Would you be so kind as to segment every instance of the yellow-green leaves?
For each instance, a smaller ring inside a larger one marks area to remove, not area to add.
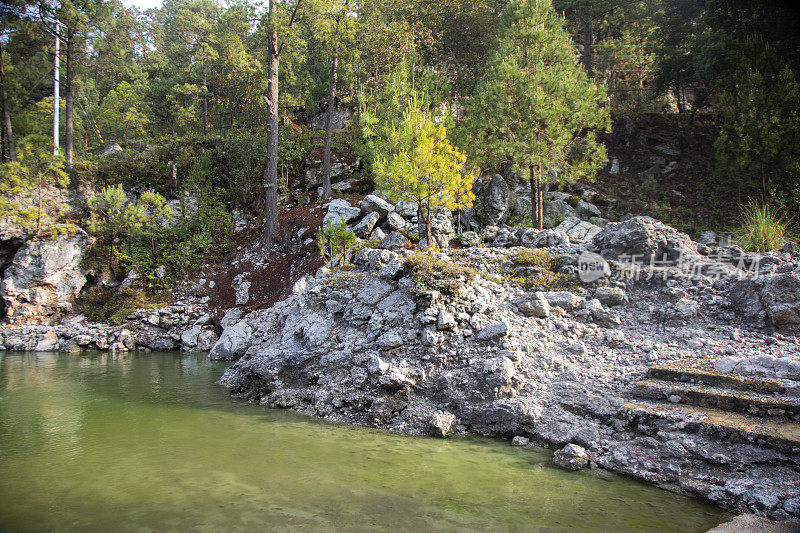
[[[432,119],[429,112],[416,106],[413,101],[405,110],[401,123],[391,130],[387,142],[380,144],[385,148],[384,153],[375,154],[374,165],[377,185],[393,199],[418,203],[428,234],[430,244],[430,219],[432,211],[440,207],[452,209],[470,206],[474,197],[471,192],[474,176],[462,171],[467,158],[449,143],[446,128]]]

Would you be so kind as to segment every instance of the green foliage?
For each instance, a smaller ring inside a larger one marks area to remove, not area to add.
[[[332,259],[340,256],[343,257],[349,249],[353,248],[358,242],[356,236],[349,230],[345,219],[341,219],[337,224],[326,224],[317,231],[316,241],[320,254],[324,258]]]
[[[142,225],[142,215],[135,205],[130,203],[121,184],[114,186],[109,186],[102,189],[100,193],[92,196],[88,203],[92,214],[88,222],[88,230],[104,238],[109,245],[108,266],[110,272],[114,272],[115,253],[114,248],[117,237],[126,235],[140,229]]]
[[[411,276],[415,285],[414,291],[420,296],[431,291],[437,291],[446,296],[456,297],[467,284],[475,278],[476,273],[472,268],[459,265],[451,262],[438,259],[432,254],[424,252],[418,252],[406,259],[404,266],[405,273]]]
[[[143,98],[143,88],[141,84],[133,86],[126,81],[122,81],[106,95],[99,107],[97,122],[101,132],[107,137],[120,138],[127,142],[129,135],[140,136],[145,135],[151,122],[148,116],[149,108]]]
[[[564,290],[575,291],[578,287],[575,277],[558,271],[564,263],[545,249],[524,249],[515,251],[510,260],[510,264],[505,267],[504,274],[510,281],[528,290],[541,290],[545,291],[556,290]]]
[[[131,287],[126,287],[120,290],[97,287],[92,287],[83,293],[77,303],[80,311],[93,321],[98,322],[108,321],[118,325],[123,323],[131,313],[137,310],[167,305],[171,302],[171,294],[165,293],[148,297],[142,290]]]
[[[721,94],[718,101],[724,126],[715,142],[717,161],[717,174],[725,179],[735,175],[733,186],[740,186],[747,178],[761,186],[762,199],[780,197],[794,207],[800,200],[800,106],[798,99],[800,84],[794,71],[786,66],[780,68],[770,53],[763,53],[763,60],[754,65],[744,64],[737,80],[730,89]],[[781,70],[769,72],[777,67]]]
[[[428,244],[432,244],[430,228],[431,216],[436,208],[461,209],[471,206],[474,199],[472,191],[474,174],[462,171],[467,158],[453,147],[446,138],[446,127],[435,122],[428,111],[421,108],[420,101],[412,97],[404,109],[401,121],[397,124],[388,124],[385,132],[386,138],[373,144],[373,163],[377,186],[396,201],[404,200],[417,203],[427,232]]]
[[[42,230],[42,219],[46,217],[48,211],[59,211],[60,207],[54,201],[44,198],[44,189],[51,185],[66,187],[69,183],[69,178],[64,169],[64,157],[52,155],[53,145],[46,136],[33,134],[21,140],[17,147],[17,160],[0,166],[0,216],[13,220],[15,224],[29,231],[38,232]]]
[[[486,74],[477,87],[475,96],[469,101],[463,129],[457,134],[461,144],[476,161],[485,166],[496,166],[509,161],[533,170],[541,177],[555,168],[558,181],[567,182],[582,177],[590,178],[606,159],[605,147],[597,140],[595,132],[610,129],[610,120],[604,89],[595,85],[575,62],[573,43],[563,27],[563,18],[553,12],[549,0],[516,0],[509,5],[504,16],[499,42]]]
[[[763,252],[780,249],[788,241],[786,221],[778,212],[766,205],[751,203],[742,213],[742,223],[735,235],[736,243],[746,251]]]

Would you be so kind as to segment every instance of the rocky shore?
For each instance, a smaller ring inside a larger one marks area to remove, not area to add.
[[[543,275],[542,267],[518,264],[528,247],[472,247],[437,256],[443,263],[466,268],[451,272],[453,279],[427,279],[414,274],[404,249],[362,249],[354,259],[357,269],[325,270],[296,282],[293,295],[269,309],[227,319],[227,326],[209,355],[236,361],[220,379],[232,392],[268,406],[287,408],[331,420],[415,434],[481,434],[511,439],[518,445],[538,444],[560,449],[553,460],[567,468],[603,468],[642,479],[673,491],[704,498],[736,512],[752,512],[777,520],[800,517],[800,339],[800,270],[797,253],[745,254],[734,247],[722,249],[698,244],[673,229],[641,216],[625,222],[608,225],[589,240],[577,245],[561,232],[539,232],[548,240],[521,237],[532,246],[548,245],[547,252],[558,258],[557,272],[567,281],[576,279],[589,256],[602,274],[596,280],[550,290],[529,289],[523,279]],[[630,256],[645,260],[632,273]],[[461,288],[447,295],[453,281]]]

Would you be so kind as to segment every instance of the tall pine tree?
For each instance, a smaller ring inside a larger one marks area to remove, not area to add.
[[[481,165],[494,167],[509,161],[529,170],[530,176],[533,226],[543,229],[543,199],[545,176],[549,174],[561,181],[570,181],[583,177],[591,177],[606,159],[605,147],[596,140],[595,131],[610,129],[610,117],[604,89],[596,86],[576,62],[576,53],[571,38],[564,29],[564,19],[553,11],[550,0],[517,0],[509,4],[504,17],[497,48],[468,108],[464,126],[469,152]]]

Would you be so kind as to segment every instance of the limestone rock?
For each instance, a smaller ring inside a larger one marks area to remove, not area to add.
[[[212,359],[225,360],[234,360],[239,358],[244,355],[250,345],[253,328],[245,321],[240,321],[224,330],[221,336],[211,349],[208,357]]]
[[[5,303],[8,321],[14,323],[50,323],[63,311],[70,308],[72,302],[87,281],[80,269],[80,263],[88,242],[88,237],[82,230],[73,235],[61,235],[51,240],[31,240],[26,243],[16,252],[10,266],[6,268],[0,289],[0,293]]]
[[[660,261],[665,258],[669,261],[676,262],[680,260],[696,260],[700,257],[696,246],[687,235],[650,217],[642,216],[637,216],[626,221],[617,223],[610,223],[598,234],[593,238],[593,244],[605,258],[614,259],[635,257],[637,261],[648,263],[651,259]]]
[[[508,218],[510,205],[512,197],[510,187],[500,174],[495,175],[476,192],[476,199],[474,205],[475,213],[483,225],[497,225],[505,222]]]
[[[456,417],[452,413],[439,411],[433,414],[429,420],[428,427],[429,434],[436,437],[445,438],[452,432],[452,429],[456,421]]]
[[[565,469],[574,471],[584,468],[588,465],[589,457],[584,448],[575,444],[570,443],[566,445],[560,450],[556,451],[553,455],[553,462],[558,466]]]
[[[389,213],[394,211],[394,206],[381,198],[373,194],[368,195],[359,203],[361,212],[366,215],[372,213],[377,213],[381,217],[386,217]]]

